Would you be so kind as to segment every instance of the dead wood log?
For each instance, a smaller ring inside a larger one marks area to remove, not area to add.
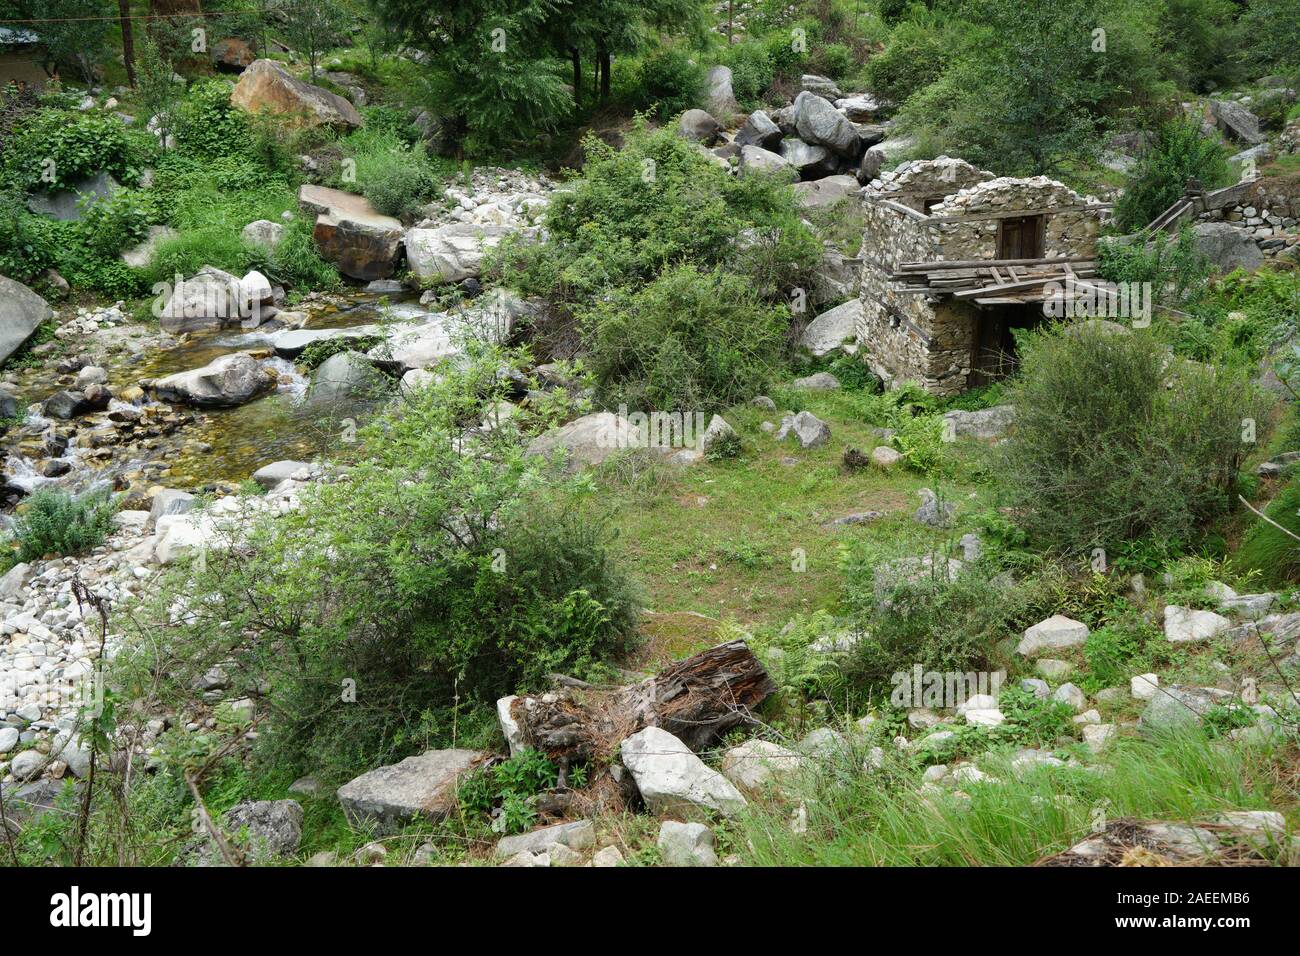
[[[623,739],[648,726],[657,726],[673,734],[694,751],[704,750],[733,728],[751,722],[753,710],[776,690],[766,670],[742,640],[724,643],[666,667],[660,673],[637,684],[605,690],[594,688],[569,688],[539,696],[518,698],[511,704],[511,713],[527,745],[542,750],[555,761],[580,762],[610,757]]]

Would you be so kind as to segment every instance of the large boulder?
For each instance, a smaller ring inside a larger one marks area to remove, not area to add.
[[[717,65],[709,71],[706,82],[707,88],[707,106],[710,113],[717,117],[729,118],[739,112],[740,108],[733,91],[732,82],[733,78],[731,69],[723,65]]]
[[[520,834],[501,837],[493,852],[498,858],[507,859],[523,852],[534,853],[543,853],[556,846],[563,846],[575,851],[587,848],[595,844],[595,829],[590,819],[561,823]]]
[[[819,179],[833,174],[839,166],[838,160],[834,153],[826,147],[809,143],[797,137],[784,137],[779,146],[780,155],[797,170],[803,179]]]
[[[108,173],[101,172],[74,182],[69,189],[51,194],[38,193],[28,197],[27,208],[36,214],[62,221],[80,221],[87,206],[110,195],[121,187]]]
[[[390,278],[395,272],[403,244],[403,226],[397,218],[380,214],[363,196],[305,183],[299,190],[299,203],[305,211],[316,215],[313,237],[323,257],[336,264],[342,273],[352,278],[367,281]]]
[[[766,112],[759,110],[750,114],[741,128],[735,136],[733,142],[738,146],[743,147],[747,145],[755,146],[765,150],[772,150],[777,147],[782,137],[782,133],[780,129],[771,119]]]
[[[859,135],[853,124],[826,99],[806,90],[799,94],[794,103],[796,129],[800,138],[809,143],[821,145],[846,158],[856,160],[861,150],[861,143]]]
[[[801,344],[815,356],[823,356],[837,350],[847,341],[851,340],[855,337],[857,323],[862,314],[862,304],[860,299],[855,298],[817,316],[806,328],[801,338]]]
[[[833,175],[819,179],[797,183],[793,186],[798,204],[804,208],[821,208],[831,206],[854,195],[861,188],[856,177],[851,175]]]
[[[407,232],[405,242],[410,268],[420,279],[438,279],[444,282],[458,282],[479,276],[485,251],[495,247],[507,236],[517,233],[524,239],[536,239],[540,232],[532,227],[520,230],[508,226],[456,223],[433,228],[413,228]]]
[[[301,804],[291,799],[271,801],[245,801],[228,810],[223,816],[224,830],[236,840],[247,859],[257,864],[290,858],[297,853],[301,840],[304,814]],[[203,861],[213,863],[221,859],[215,846],[207,846],[203,854]]]
[[[707,147],[717,143],[722,133],[722,124],[707,111],[700,109],[691,109],[684,112],[679,119],[678,128],[679,135],[688,140],[699,143]]]
[[[1003,436],[1014,421],[1014,405],[1001,405],[973,411],[955,410],[944,414],[944,419],[948,430],[952,437],[969,437],[984,440],[994,439]]]
[[[792,435],[798,439],[801,447],[805,449],[819,447],[828,443],[832,434],[829,426],[810,412],[806,410],[792,416],[785,416],[782,420],[781,425],[775,436],[775,440],[780,442]]]
[[[256,58],[254,53],[247,41],[236,37],[231,37],[218,40],[212,45],[212,58],[214,63],[218,68],[236,72],[241,72],[253,64]]]
[[[1175,605],[1167,605],[1164,610],[1164,632],[1167,640],[1174,643],[1202,642],[1232,627],[1232,622],[1223,616],[1211,611],[1193,609]]]
[[[344,351],[330,357],[315,369],[306,397],[307,403],[315,405],[329,405],[374,399],[384,394],[386,379],[370,362],[365,356],[353,351]]]
[[[344,328],[328,329],[314,329],[306,328],[285,330],[272,336],[272,345],[278,358],[296,359],[306,348],[314,343],[336,339],[345,339],[356,341],[385,336],[385,328],[374,324]],[[388,330],[388,334],[394,334],[406,326],[397,326]]]
[[[201,407],[227,407],[241,405],[259,396],[274,386],[277,378],[248,353],[239,352],[219,357],[206,366],[170,375],[154,381],[153,390],[160,399]]]
[[[746,807],[746,800],[730,781],[709,767],[677,737],[659,727],[648,727],[622,741],[620,751],[623,764],[631,773],[648,808],[653,812],[670,812],[695,809],[706,809],[730,815]]]
[[[641,432],[626,419],[611,412],[598,412],[583,416],[533,439],[526,454],[550,458],[559,451],[563,451],[566,467],[570,470],[599,464],[610,456],[627,449],[640,447],[643,441]]]
[[[240,278],[208,265],[188,279],[183,278],[177,283],[158,315],[160,327],[163,331],[174,334],[219,328],[240,320],[240,301],[243,297]]]
[[[455,808],[458,780],[480,762],[483,755],[470,749],[429,750],[422,755],[409,757],[394,765],[380,767],[361,775],[339,788],[337,795],[346,817],[355,825],[372,823],[382,830],[389,829],[418,818],[441,819]]]
[[[662,822],[657,844],[663,862],[669,866],[716,866],[718,862],[714,846],[714,836],[711,830],[702,824],[694,822],[684,823],[670,820]]]
[[[1226,222],[1206,222],[1193,227],[1194,244],[1197,253],[1207,258],[1217,271],[1230,272],[1239,268],[1249,272],[1255,271],[1263,262],[1263,255],[1255,241],[1249,233]]]
[[[101,386],[91,386],[83,391],[67,389],[56,392],[45,399],[42,404],[42,413],[45,417],[62,420],[68,420],[84,415],[104,410],[108,405],[112,395]]]
[[[1139,720],[1140,729],[1146,734],[1176,731],[1200,725],[1205,714],[1216,705],[1230,701],[1232,693],[1217,688],[1171,685],[1159,689],[1151,698]]]
[[[0,364],[8,359],[31,335],[40,325],[52,317],[53,311],[49,304],[39,295],[24,285],[0,275]]]
[[[793,183],[799,179],[799,171],[782,155],[754,145],[745,145],[741,147],[740,162],[740,171],[742,175],[757,173],[763,175],[774,175]]]
[[[363,125],[363,119],[351,102],[340,96],[295,78],[277,62],[259,58],[244,70],[231,95],[232,105],[251,113],[270,113],[301,127],[329,126],[343,128],[355,128]]]
[[[720,763],[721,774],[743,791],[756,792],[798,772],[803,765],[804,756],[770,741],[754,739],[729,749],[723,756]]]
[[[1261,130],[1259,118],[1240,103],[1228,100],[1212,99],[1209,104],[1209,109],[1215,125],[1232,137],[1251,146],[1264,142],[1266,138]]]
[[[283,224],[266,220],[256,220],[246,225],[241,232],[241,236],[244,240],[271,250],[275,249],[283,238],[284,228]]]

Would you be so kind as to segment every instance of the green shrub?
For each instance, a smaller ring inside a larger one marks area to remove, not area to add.
[[[722,63],[732,69],[732,88],[738,102],[745,106],[756,106],[767,92],[776,75],[766,45],[750,38],[728,47],[723,53]]]
[[[1115,207],[1117,225],[1126,231],[1134,231],[1148,225],[1183,194],[1189,178],[1199,179],[1203,189],[1210,190],[1226,184],[1230,178],[1225,152],[1218,143],[1201,135],[1198,123],[1191,120],[1177,120],[1162,124],[1156,132],[1153,143],[1141,155],[1136,166],[1128,175],[1124,190]]]
[[[530,293],[586,305],[612,287],[634,287],[653,280],[665,267],[689,261],[706,270],[722,264],[748,277],[760,295],[774,300],[804,280],[800,278],[820,260],[821,245],[802,221],[788,185],[762,177],[734,178],[704,158],[671,129],[651,130],[639,120],[620,151],[590,136],[583,142],[588,159],[571,192],[557,194],[548,208],[545,223],[551,239],[542,245],[507,244],[489,260],[488,273],[504,281],[506,276]]]
[[[433,746],[486,745],[495,732],[494,701],[503,695],[543,686],[548,672],[603,677],[602,661],[625,650],[635,629],[636,605],[628,580],[609,552],[606,525],[587,513],[579,484],[552,474],[545,463],[525,456],[529,436],[510,420],[469,448],[460,441],[465,422],[479,418],[483,403],[502,395],[497,373],[503,363],[524,361],[522,356],[472,348],[468,361],[358,431],[347,482],[321,483],[305,493],[300,510],[253,526],[235,551],[213,546],[202,563],[175,572],[136,617],[154,639],[133,642],[120,656],[120,679],[130,686],[158,675],[170,692],[184,698],[194,677],[222,660],[240,692],[269,687],[269,718],[259,744],[263,757],[300,764],[334,779]],[[166,610],[179,598],[195,609],[179,621]]]
[[[387,340],[382,334],[372,336],[327,338],[310,343],[294,361],[298,366],[310,370],[318,367],[328,359],[337,354],[350,351],[364,353]]]
[[[66,189],[83,178],[104,172],[123,185],[133,185],[138,182],[141,171],[156,153],[156,143],[152,134],[127,127],[113,114],[52,109],[43,109],[25,117],[7,143],[1,143],[0,184],[15,186],[24,191],[44,190],[51,193]]]
[[[666,270],[659,278],[635,293],[615,291],[582,316],[584,335],[589,344],[588,364],[595,375],[599,397],[610,407],[623,402],[632,410],[699,411],[708,412],[740,402],[762,391],[780,357],[789,314],[760,301],[747,281],[720,271],[703,272],[691,264]]]
[[[924,671],[967,673],[994,670],[996,644],[1024,625],[1027,604],[1024,591],[1014,585],[998,586],[978,569],[968,570],[949,581],[937,570],[931,574],[922,573],[918,580],[899,583],[877,590],[878,565],[869,569],[870,579],[864,580],[850,573],[844,585],[861,637],[848,654],[844,666],[845,683],[865,695],[878,695],[895,682],[895,674],[910,673],[918,663]]]
[[[221,78],[194,83],[176,110],[172,131],[179,151],[184,154],[199,157],[225,156],[243,154],[248,148],[251,135],[245,115],[231,104],[231,85]]]
[[[335,178],[334,185],[352,191],[359,191],[383,214],[397,216],[415,212],[419,206],[433,196],[439,182],[439,177],[422,146],[411,147],[398,133],[362,130],[343,142],[345,156],[353,161],[355,179]]]
[[[22,281],[29,281],[55,264],[61,247],[60,237],[64,231],[63,225],[32,214],[25,207],[21,193],[0,190],[0,274]]]
[[[900,23],[895,27],[884,50],[868,59],[864,72],[869,89],[879,97],[896,104],[901,104],[914,94],[939,78],[945,68],[946,58],[950,51],[950,42],[936,24],[927,20],[918,21],[908,20]]]
[[[156,218],[156,212],[146,193],[122,188],[108,196],[81,203],[82,215],[76,227],[88,249],[101,258],[113,257],[123,250],[138,243],[147,235],[148,227]]]
[[[667,119],[700,104],[705,82],[706,70],[702,65],[695,62],[687,51],[678,47],[669,46],[661,48],[645,57],[641,62],[637,77],[637,86],[641,100],[637,105],[642,108],[652,108],[661,119]]]
[[[1243,419],[1263,420],[1263,403],[1245,373],[1170,359],[1157,340],[1147,332],[1111,333],[1101,326],[1087,323],[1038,331],[1023,337],[1021,373],[1008,392],[1017,410],[1017,424],[1005,446],[1004,472],[1013,504],[1022,510],[1021,523],[1035,542],[1078,554],[1100,546],[1117,552],[1124,542],[1147,536],[1193,540],[1208,521],[1226,510],[1234,497],[1238,468],[1250,446],[1243,442]]]
[[[78,555],[100,545],[111,531],[111,520],[117,506],[108,492],[74,496],[59,490],[39,489],[26,502],[23,510],[14,523],[14,537],[18,545],[18,560],[30,562],[47,555]]]
[[[458,787],[458,802],[467,815],[488,818],[495,809],[500,811],[500,832],[510,834],[523,832],[531,828],[538,815],[528,801],[538,794],[554,788],[558,781],[558,768],[541,751],[525,750],[504,761],[467,775]]]

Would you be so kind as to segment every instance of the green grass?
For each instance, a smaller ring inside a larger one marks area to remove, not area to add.
[[[1122,738],[1104,763],[1104,771],[1074,767],[1037,768],[1017,779],[1005,758],[989,758],[983,769],[999,781],[963,784],[970,805],[949,796],[920,794],[915,768],[900,758],[889,759],[881,770],[865,774],[861,769],[866,745],[820,767],[789,803],[755,804],[737,821],[735,846],[749,864],[764,866],[1024,866],[1087,838],[1099,812],[1108,820],[1124,818],[1178,822],[1206,822],[1222,811],[1241,809],[1281,809],[1293,828],[1298,821],[1294,789],[1285,778],[1289,766],[1294,773],[1295,752],[1219,745],[1198,732],[1157,742]],[[802,798],[808,814],[807,833],[798,835],[790,829],[790,808]]]

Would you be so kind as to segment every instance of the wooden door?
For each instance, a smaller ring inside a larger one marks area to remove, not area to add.
[[[1035,259],[1044,257],[1045,216],[1030,216],[1001,219],[999,223],[997,259]]]

